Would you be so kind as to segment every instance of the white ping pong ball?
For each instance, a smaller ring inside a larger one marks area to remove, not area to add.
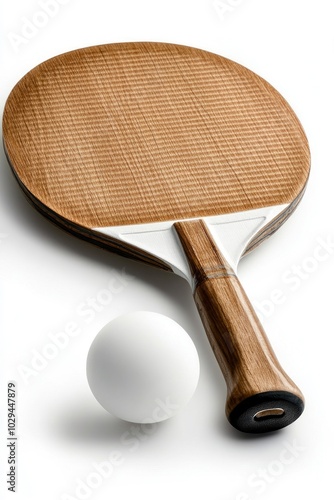
[[[122,315],[105,325],[97,335],[90,348],[87,359],[87,377],[90,388],[97,401],[110,413],[121,419],[136,423],[151,423],[165,420],[174,415],[186,405],[193,395],[197,386],[200,372],[198,353],[192,340],[182,327],[172,319],[158,313],[139,311]]]

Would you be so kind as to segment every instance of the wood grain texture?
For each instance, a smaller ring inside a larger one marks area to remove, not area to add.
[[[262,393],[283,391],[296,396],[303,401],[302,393],[281,367],[273,351],[262,327],[238,279],[226,260],[219,252],[204,222],[200,220],[175,223],[175,229],[178,234],[191,268],[195,285],[195,301],[208,337],[227,384],[227,391],[226,412],[228,417],[236,406],[251,397]]]
[[[27,74],[16,86],[9,97],[5,109],[3,126],[4,142],[12,167],[29,192],[51,211],[73,223],[87,228],[141,223],[209,216],[293,202],[305,185],[309,170],[309,152],[306,138],[300,123],[287,103],[267,82],[244,67],[215,54],[183,46],[155,43],[127,43],[100,46],[74,51],[46,61]]]

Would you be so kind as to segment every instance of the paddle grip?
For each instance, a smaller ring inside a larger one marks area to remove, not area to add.
[[[200,220],[176,223],[175,227],[187,257],[192,272],[194,283],[194,298],[209,340],[226,382],[227,388],[226,415],[231,424],[242,432],[261,433],[276,430],[288,425],[300,416],[304,408],[304,399],[302,393],[281,367],[251,304],[244,290],[234,272],[217,248],[204,222]]]

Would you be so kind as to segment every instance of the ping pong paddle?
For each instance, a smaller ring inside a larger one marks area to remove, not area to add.
[[[189,47],[160,43],[123,43],[105,45],[76,50],[53,58],[39,65],[22,78],[12,91],[5,106],[3,126],[4,147],[13,171],[22,189],[36,208],[53,222],[80,237],[110,250],[180,275],[189,281],[206,332],[227,384],[226,414],[231,424],[241,431],[259,433],[279,429],[293,422],[303,412],[304,402],[301,392],[280,366],[260,323],[236,275],[238,260],[276,231],[295,209],[303,194],[309,173],[310,160],[307,140],[298,119],[282,96],[264,80],[243,66],[215,54]]]

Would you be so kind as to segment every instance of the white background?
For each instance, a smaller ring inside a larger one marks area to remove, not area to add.
[[[275,235],[241,263],[239,270],[245,288],[262,317],[265,328],[283,366],[303,390],[307,403],[303,416],[288,429],[265,436],[248,436],[237,432],[227,423],[224,415],[225,385],[202,328],[187,283],[180,278],[118,257],[75,239],[52,225],[29,206],[14,180],[2,151],[0,168],[1,352],[1,470],[6,472],[6,382],[14,378],[18,386],[18,487],[15,499],[24,500],[84,498],[84,492],[75,490],[80,481],[93,480],[94,462],[106,461],[117,449],[122,461],[98,487],[86,492],[86,498],[99,499],[113,498],[178,499],[184,498],[222,500],[318,498],[319,490],[332,494],[333,411],[332,368],[334,242],[333,153],[334,80],[333,76],[334,8],[331,0],[222,0],[218,11],[212,0],[126,0],[62,1],[54,17],[38,17],[42,4],[36,0],[19,0],[3,5],[1,101],[2,108],[10,90],[21,76],[43,60],[68,50],[101,43],[142,40],[175,42],[209,50],[231,58],[260,74],[279,90],[294,108],[308,134],[312,155],[312,172],[306,194],[296,213]],[[178,321],[192,337],[200,354],[201,376],[197,392],[185,410],[157,427],[151,436],[142,435],[129,443],[124,441],[133,430],[130,424],[115,420],[97,404],[90,392],[85,377],[85,361],[90,344],[101,327],[123,311],[149,310],[163,313]],[[31,367],[34,349],[41,353],[50,341],[50,333],[63,332],[70,322],[81,329],[54,358],[25,380],[19,373],[19,366]],[[111,303],[83,316],[89,298],[100,299],[112,278],[119,284],[118,293],[113,294]],[[46,24],[30,33],[31,39],[20,39],[27,19]],[[277,289],[281,291],[282,303],[274,305],[268,302]],[[124,268],[134,279],[119,282],[118,274]],[[1,476],[0,493],[12,499]],[[323,245],[320,262],[317,253],[319,242]],[[225,14],[224,5],[231,5]]]

